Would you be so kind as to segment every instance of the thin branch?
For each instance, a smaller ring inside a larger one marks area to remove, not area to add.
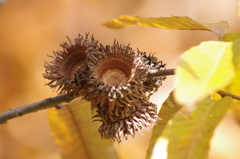
[[[60,104],[64,102],[69,102],[75,98],[77,97],[75,96],[74,96],[73,92],[69,92],[71,93],[60,95],[55,97],[47,98],[41,101],[25,106],[15,109],[11,109],[8,111],[2,114],[0,114],[0,124],[4,124],[5,123],[9,120],[27,114],[52,107],[58,107],[59,105]],[[149,77],[164,76],[174,75],[175,69],[170,69],[166,70],[162,70],[156,71],[150,73]],[[240,100],[240,97],[230,93],[219,90],[219,91],[216,92],[222,96],[222,97],[229,96],[233,98],[234,99]]]
[[[240,97],[236,95],[226,92],[220,90],[216,92],[222,97],[222,98],[228,96],[234,99],[240,100]]]
[[[0,124],[3,124],[7,122],[8,120],[34,112],[52,107],[54,107],[58,106],[58,104],[65,102],[69,102],[75,98],[76,98],[71,91],[70,93],[61,95],[55,97],[47,98],[41,101],[25,106],[15,109],[11,109],[8,111],[4,113],[0,114]]]
[[[150,77],[163,76],[175,75],[175,69],[167,69],[165,70],[152,71],[148,76]]]
[[[150,73],[149,77],[162,76],[175,75],[175,69],[166,69],[168,70],[164,70],[154,71]],[[228,96],[234,99],[240,100],[240,97],[236,95],[220,90],[216,92],[222,97],[222,98],[226,96]]]
[[[4,113],[0,114],[0,124],[4,124],[5,123],[9,120],[27,114],[52,107],[56,107],[61,103],[65,102],[69,102],[75,98],[76,98],[71,91],[69,94],[65,94],[50,98],[47,98],[41,101],[25,106],[15,109],[11,109],[8,111]],[[161,70],[153,72],[149,75],[150,77],[159,76],[174,75],[174,69],[171,69],[167,70]]]

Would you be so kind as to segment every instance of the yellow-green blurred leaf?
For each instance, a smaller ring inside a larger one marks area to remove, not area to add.
[[[162,106],[158,115],[160,119],[157,123],[152,132],[152,134],[151,138],[150,143],[147,154],[147,159],[150,159],[152,152],[157,140],[161,135],[166,127],[168,122],[182,107],[178,105],[174,104],[173,93],[171,93],[167,99],[165,101]]]
[[[233,43],[232,47],[233,57],[233,63],[235,67],[235,76],[232,80],[230,84],[225,88],[223,89],[226,91],[233,94],[240,96],[240,39],[238,39],[232,42]]]
[[[154,132],[154,141],[158,135],[158,140],[163,139],[167,140],[167,149],[168,159],[202,159],[207,158],[209,147],[209,143],[212,136],[215,128],[225,115],[231,105],[231,97],[226,97],[218,101],[214,100],[205,100],[198,103],[196,108],[193,112],[188,112],[185,107],[184,107],[173,116],[168,122],[163,131],[161,127],[154,127],[153,134]],[[177,108],[180,106],[171,99],[167,100],[170,100],[172,105]],[[166,102],[162,107],[170,107]],[[160,118],[162,113],[159,113]],[[158,124],[162,122],[159,120]],[[159,135],[157,133],[160,131]],[[160,129],[162,130],[155,130]],[[157,147],[157,145],[154,146]]]
[[[236,40],[240,38],[240,33],[228,33],[224,34],[224,35],[222,39],[223,41],[228,42]]]
[[[212,92],[211,95],[211,99],[216,100],[218,100],[222,98],[221,95],[216,92]]]
[[[210,95],[210,92],[215,91],[229,84],[234,76],[234,68],[232,62],[232,43],[228,42],[204,42],[197,46],[192,48],[184,53],[180,60],[180,66],[177,68],[176,73],[177,76],[176,79],[177,86],[174,93],[175,97],[179,103],[187,104],[186,103],[192,104],[197,102],[209,95]]]
[[[235,75],[231,82],[224,90],[230,93],[234,94],[238,96],[240,96],[240,64],[236,67],[235,71]]]
[[[232,47],[233,57],[233,63],[236,69],[237,69],[238,66],[239,68],[240,62],[240,39],[236,39],[238,40],[234,40],[232,43]]]
[[[57,144],[61,150],[63,159],[76,159],[80,158],[89,159],[116,159],[118,158],[113,145],[112,141],[108,140],[102,140],[98,132],[98,128],[100,123],[92,122],[91,118],[92,116],[90,103],[83,100],[77,99],[64,106],[60,109],[53,108],[49,110],[49,122],[54,139]]]
[[[239,101],[235,101],[232,108],[231,107],[230,111],[235,119],[240,126],[240,102]]]
[[[234,94],[238,96],[240,96],[240,38],[236,39],[238,40],[233,41],[232,52],[233,50],[233,61],[235,68],[235,77],[234,77],[229,85],[223,89],[225,91]],[[233,115],[234,116],[236,121],[240,124],[240,102],[238,100],[234,100],[234,106],[232,107],[230,111]]]
[[[168,17],[150,18],[136,17],[124,15],[116,19],[114,19],[103,24],[103,25],[113,29],[120,29],[124,27],[133,26],[140,26],[153,27],[166,29],[187,30],[201,30],[210,31],[216,34],[219,38],[220,39],[222,39],[223,35],[228,31],[228,24],[226,21],[222,21],[215,23],[198,22],[188,17],[182,17],[178,16]]]

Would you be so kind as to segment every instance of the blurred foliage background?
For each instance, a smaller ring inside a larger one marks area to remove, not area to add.
[[[134,49],[138,48],[142,51],[151,52],[156,52],[159,59],[163,60],[167,64],[167,68],[173,68],[177,65],[180,54],[203,41],[214,40],[218,40],[216,36],[210,32],[198,31],[182,31],[140,27],[135,27],[125,28],[121,30],[112,30],[100,25],[107,21],[122,15],[126,15],[148,17],[171,16],[188,16],[195,20],[199,20],[209,22],[214,22],[225,20],[229,23],[230,28],[230,32],[240,32],[240,18],[237,14],[238,8],[236,0],[205,0],[201,1],[183,0],[179,1],[173,0],[76,0],[53,0],[49,1],[45,0],[7,0],[0,7],[0,99],[1,103],[0,110],[0,114],[12,108],[15,108],[36,102],[51,96],[58,95],[48,87],[44,86],[45,81],[42,76],[44,69],[44,61],[50,61],[46,54],[52,54],[52,50],[60,49],[59,44],[67,40],[67,35],[72,39],[76,38],[78,33],[84,34],[87,32],[94,35],[95,39],[104,44],[112,44],[115,39],[124,44],[130,43]],[[61,159],[60,153],[52,138],[48,125],[47,116],[47,110],[24,116],[10,121],[6,124],[0,126],[0,159]],[[239,148],[240,146],[240,126],[232,119],[231,115],[227,115],[217,129],[211,144],[210,159],[236,159],[240,158]],[[144,136],[138,135],[135,139],[115,146],[121,158],[143,159],[146,153],[151,132],[144,131]],[[152,102],[157,103],[160,109],[161,104],[168,94],[174,88],[174,77],[168,77],[163,86],[152,98]]]

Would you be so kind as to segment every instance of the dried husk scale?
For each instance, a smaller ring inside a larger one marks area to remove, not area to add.
[[[129,135],[133,138],[135,137],[135,133],[136,131],[142,133],[140,132],[144,129],[150,130],[150,129],[156,122],[158,118],[156,110],[156,105],[145,100],[143,103],[143,101],[138,104],[142,105],[138,107],[137,110],[133,111],[130,113],[122,115],[122,118],[118,118],[118,119],[114,121],[110,121],[112,120],[108,115],[107,117],[105,112],[99,110],[98,113],[98,117],[100,116],[102,120],[102,124],[99,129],[100,135],[101,133],[102,138],[111,139],[118,142],[122,142],[122,139],[127,140]]]
[[[148,92],[148,97],[149,97],[158,90],[159,87],[162,86],[162,81],[166,79],[166,76],[160,76],[156,77],[148,77],[146,81],[143,82],[143,83],[145,86],[145,91]],[[145,52],[141,52],[142,57],[146,58],[145,59],[145,64],[148,68],[150,70],[149,73],[152,71],[161,70],[165,69],[165,65],[167,64],[163,64],[163,62],[158,60],[158,58],[154,56],[155,55],[151,53],[148,55],[147,56]]]

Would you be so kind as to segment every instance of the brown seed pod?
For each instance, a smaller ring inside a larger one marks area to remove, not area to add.
[[[135,98],[144,95],[143,88],[144,88],[143,81],[145,81],[147,77],[148,67],[144,63],[144,59],[140,56],[138,51],[133,51],[130,47],[125,45],[121,45],[115,42],[114,45],[105,47],[101,45],[100,50],[91,52],[88,56],[87,61],[90,72],[90,78],[88,82],[87,93],[88,91],[87,97],[92,103],[96,104],[100,103],[101,107],[102,106],[107,103],[108,107],[108,112],[112,112],[116,103],[117,105],[117,100],[125,100],[127,103],[135,100]]]
[[[156,122],[158,118],[156,110],[156,105],[148,101],[149,97],[158,89],[165,77],[152,77],[148,76],[151,71],[156,70],[164,69],[165,65],[151,54],[148,56],[138,50],[137,51],[133,50],[129,45],[122,45],[116,42],[111,46],[108,45],[104,47],[101,43],[99,48],[97,42],[94,38],[88,39],[88,34],[84,37],[80,35],[76,38],[74,45],[69,38],[69,43],[64,43],[60,45],[64,50],[54,52],[51,63],[45,63],[46,72],[42,76],[51,81],[47,84],[52,88],[60,90],[60,94],[72,91],[77,95],[80,95],[91,102],[92,108],[98,114],[93,117],[97,121],[103,122],[99,129],[102,138],[111,139],[120,143],[123,139],[127,140],[128,136],[132,136],[133,139],[136,131],[140,132],[144,129],[150,129]]]
[[[53,60],[49,63],[45,62],[45,72],[43,75],[43,77],[49,80],[50,80],[50,82],[46,84],[48,85],[52,88],[56,89],[57,87],[57,91],[60,90],[59,94],[66,93],[70,91],[74,91],[75,94],[79,92],[83,87],[85,85],[86,81],[85,77],[87,77],[88,71],[88,69],[86,63],[85,64],[86,58],[88,53],[97,48],[97,42],[92,36],[90,40],[89,38],[88,40],[88,34],[84,37],[82,35],[78,35],[78,37],[74,39],[74,45],[72,42],[68,37],[69,43],[64,42],[60,45],[63,49],[64,50],[54,51],[54,56],[49,56]]]
[[[94,117],[99,118],[98,120],[102,121],[102,124],[99,129],[99,133],[100,133],[102,138],[108,139],[112,139],[113,141],[117,141],[118,143],[122,142],[122,139],[127,140],[130,135],[133,139],[135,136],[135,132],[139,132],[142,134],[141,130],[145,129],[150,130],[150,129],[156,122],[158,118],[157,113],[157,108],[155,104],[149,102],[145,99],[146,100],[141,100],[140,103],[132,103],[132,108],[130,106],[128,110],[122,108],[118,108],[122,111],[120,115],[121,116],[115,116],[115,114],[108,115],[101,109],[97,110],[97,115]],[[136,109],[134,111],[133,108],[134,108]]]
[[[144,54],[138,51],[134,51],[130,46],[122,45],[115,42],[112,46],[105,46],[101,45],[99,49],[88,54],[87,62],[90,72],[90,76],[86,90],[87,93],[85,98],[91,101],[92,107],[98,114],[94,117],[98,117],[98,120],[102,121],[102,126],[98,129],[103,138],[111,139],[120,143],[122,137],[126,139],[128,135],[134,137],[135,131],[141,132],[142,129],[148,129],[157,121],[156,105],[149,102],[145,92],[149,90],[150,86],[143,83],[151,80],[147,76],[153,67],[153,65],[150,66],[151,58],[145,57]]]

